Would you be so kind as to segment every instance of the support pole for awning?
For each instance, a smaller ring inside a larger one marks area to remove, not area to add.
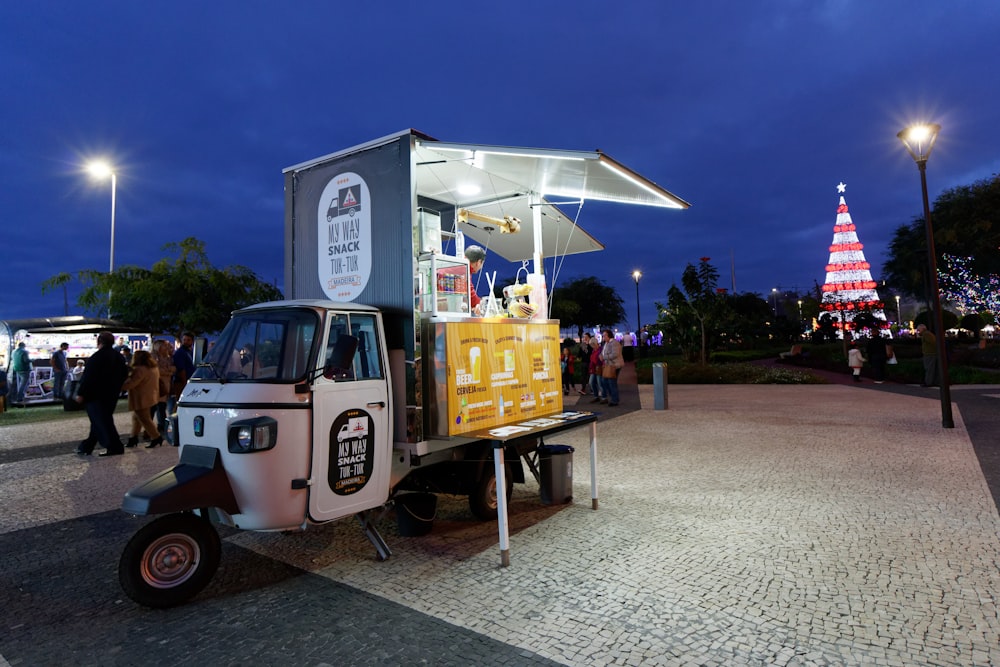
[[[536,193],[532,193],[531,198],[531,205],[533,229],[533,238],[534,248],[533,253],[534,273],[538,275],[544,274],[543,256],[542,251],[543,247],[542,222],[541,197]]]
[[[533,273],[527,277],[527,283],[533,287],[530,296],[531,302],[537,309],[535,317],[546,320],[549,316],[549,298],[544,271],[544,264],[542,222],[543,217],[541,204],[542,200],[540,195],[533,192],[530,197],[533,228]]]

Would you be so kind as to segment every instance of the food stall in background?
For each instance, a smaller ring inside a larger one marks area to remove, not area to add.
[[[67,356],[68,365],[71,370],[79,359],[86,360],[97,350],[96,336],[99,331],[106,330],[114,332],[117,344],[127,345],[132,350],[149,348],[151,338],[149,334],[135,331],[119,322],[102,318],[89,318],[81,316],[64,316],[66,317],[0,320],[0,368],[6,371],[10,382],[10,366],[14,350],[23,342],[32,364],[25,396],[25,404],[49,402],[54,401],[53,390],[54,382],[51,356],[63,342],[68,343]]]

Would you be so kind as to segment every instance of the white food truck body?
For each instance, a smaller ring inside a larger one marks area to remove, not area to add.
[[[533,451],[541,437],[597,419],[588,413],[563,412],[558,322],[547,318],[547,292],[541,264],[542,257],[601,249],[601,245],[544,198],[545,193],[678,208],[688,204],[601,154],[445,144],[411,130],[285,169],[285,288],[291,300],[261,304],[237,311],[183,392],[174,422],[174,437],[181,447],[179,464],[126,493],[122,509],[135,515],[168,514],[140,530],[127,546],[119,567],[120,582],[130,597],[147,606],[170,606],[195,595],[210,579],[219,559],[219,538],[207,519],[250,530],[291,530],[356,514],[381,560],[391,553],[373,525],[374,512],[409,491],[467,494],[474,514],[484,518],[500,516],[502,550],[506,517],[503,487],[525,479],[520,457]],[[461,252],[462,236],[488,247],[492,257],[535,263],[526,279],[527,309],[519,298],[515,319],[481,286],[488,317],[470,317],[469,264]]]

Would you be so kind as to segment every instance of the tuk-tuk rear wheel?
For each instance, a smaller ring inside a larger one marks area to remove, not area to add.
[[[209,521],[190,513],[179,513],[161,517],[146,525],[134,535],[124,549],[119,565],[119,581],[126,594],[137,603],[151,608],[164,608],[179,604],[198,594],[210,581],[219,564],[221,552],[221,540]]]
[[[497,487],[494,467],[484,468],[482,476],[469,496],[469,505],[473,515],[482,520],[493,520],[497,518],[498,510]],[[513,488],[513,481],[509,466],[505,467],[506,495],[508,502]]]

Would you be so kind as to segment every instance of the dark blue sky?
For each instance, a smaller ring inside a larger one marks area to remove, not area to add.
[[[115,263],[149,266],[162,256],[161,246],[193,235],[203,240],[213,265],[243,264],[282,286],[283,168],[411,127],[445,141],[582,150],[599,149],[693,204],[687,212],[587,203],[578,219],[608,250],[566,260],[559,281],[593,274],[617,288],[634,320],[633,268],[642,270],[641,307],[646,321],[688,263],[711,256],[728,288],[733,257],[737,290],[768,295],[773,287],[804,290],[825,279],[840,180],[876,279],[894,229],[921,214],[919,171],[894,135],[909,121],[932,120],[944,126],[927,168],[931,199],[945,189],[1000,173],[1000,3],[990,0],[943,3],[906,0],[653,1],[612,4],[588,1],[480,3],[198,2],[148,3],[60,1],[0,4],[0,129],[0,165],[4,288],[0,292],[0,319],[64,315],[62,293],[41,294],[40,283],[58,272],[109,266],[110,185],[94,183],[81,166],[90,157],[105,156],[118,171]],[[485,268],[510,276],[515,267],[499,261]],[[80,314],[70,291],[70,314]]]

